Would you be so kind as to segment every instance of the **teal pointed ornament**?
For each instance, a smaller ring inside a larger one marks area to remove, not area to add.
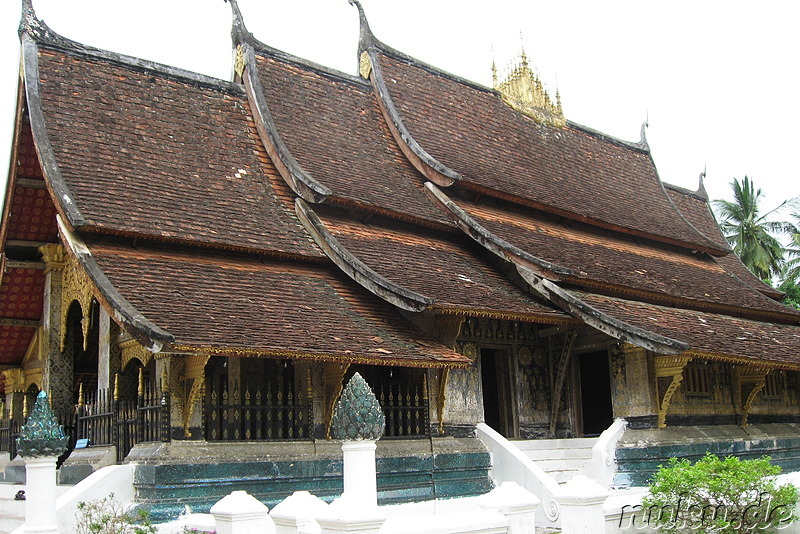
[[[59,456],[67,449],[67,437],[64,432],[63,427],[59,425],[55,417],[45,391],[41,391],[38,395],[32,413],[28,418],[27,423],[23,426],[17,439],[17,449],[20,456],[24,458],[30,457]]]
[[[350,379],[344,388],[337,402],[332,421],[332,433],[334,438],[348,441],[357,440],[377,440],[383,436],[385,428],[385,416],[377,399],[367,383],[359,373],[355,373]]]

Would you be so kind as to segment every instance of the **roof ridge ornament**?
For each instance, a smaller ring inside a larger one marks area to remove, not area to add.
[[[373,46],[376,42],[376,38],[372,32],[364,10],[361,4],[358,0],[348,0],[349,4],[354,6],[358,9],[360,26],[359,47],[359,56],[361,56],[361,52]]]
[[[231,37],[234,45],[239,45],[250,41],[253,37],[252,33],[247,30],[243,16],[236,0],[222,0],[227,3],[230,3],[232,11],[232,20]]]
[[[38,18],[32,4],[32,0],[22,0],[22,7],[20,24],[18,30],[19,35],[27,34],[33,37],[38,38],[46,37],[50,31],[48,26],[42,20]]]
[[[701,197],[708,201],[708,194],[704,186],[704,181],[707,175],[707,167],[708,166],[704,165],[704,170],[700,173],[699,178],[698,190],[696,190],[696,194]]]
[[[560,92],[556,91],[555,102],[550,96],[539,76],[530,68],[528,58],[523,46],[517,64],[512,63],[507,74],[498,82],[496,67],[493,60],[492,68],[493,74],[493,88],[500,93],[501,97],[509,106],[543,124],[561,128],[567,125],[563,112],[560,96]]]
[[[649,127],[649,113],[648,116],[641,126],[640,131],[640,140],[636,144],[636,146],[648,152],[650,152],[649,142],[647,141],[646,132]]]

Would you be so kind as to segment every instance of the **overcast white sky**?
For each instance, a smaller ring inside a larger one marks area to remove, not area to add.
[[[662,180],[691,189],[697,188],[698,175],[707,167],[706,187],[711,198],[730,197],[728,184],[735,177],[749,176],[763,189],[769,206],[800,194],[800,175],[796,158],[800,137],[800,77],[798,69],[800,3],[788,2],[605,0],[516,1],[398,0],[362,0],[374,33],[384,42],[422,60],[485,85],[492,83],[490,67],[493,56],[501,68],[518,54],[522,42],[532,62],[551,89],[559,88],[566,117],[624,140],[639,140],[640,124],[649,118],[648,140]],[[221,0],[33,0],[37,13],[54,31],[83,43],[226,79],[230,78],[230,6]],[[239,0],[247,25],[256,37],[269,45],[346,72],[356,73],[357,11],[344,0]],[[19,0],[0,1],[0,168],[5,182],[18,69]]]

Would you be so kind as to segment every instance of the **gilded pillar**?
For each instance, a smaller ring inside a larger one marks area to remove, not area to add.
[[[23,417],[23,411],[25,387],[25,378],[24,371],[20,368],[12,368],[1,372],[5,379],[5,395],[6,393],[5,403],[6,409],[10,418],[16,421],[22,421]]]
[[[42,345],[43,366],[42,389],[49,392],[52,406],[55,412],[59,413],[72,405],[72,359],[64,355],[61,350],[62,330],[62,302],[63,278],[67,257],[63,246],[59,244],[49,244],[38,248],[46,265],[43,304],[42,326],[43,336],[41,341]]]
[[[111,347],[112,343],[111,330],[111,322],[110,317],[106,311],[101,307],[99,311],[99,336],[98,359],[98,390],[109,389],[112,384],[112,376],[118,372],[120,368],[111,369]]]
[[[653,390],[653,381],[651,376],[647,350],[629,343],[615,341],[609,344],[609,351],[611,363],[611,387],[613,412],[614,418],[629,418],[653,416],[657,413]]]

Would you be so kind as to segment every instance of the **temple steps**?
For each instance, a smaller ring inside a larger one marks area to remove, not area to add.
[[[0,483],[0,534],[8,534],[24,523],[25,515],[25,501],[17,501],[13,499],[18,490],[26,488],[20,484]]]
[[[26,489],[25,484],[0,482],[0,534],[9,534],[24,523],[25,517],[25,508],[26,500],[18,501],[14,499],[17,492]],[[56,493],[57,497],[68,490],[73,486],[60,485],[56,487]]]
[[[543,470],[551,476],[560,484],[567,483],[574,475],[583,474],[584,469],[591,463],[592,449],[598,438],[572,438],[570,439],[548,439],[512,441],[512,443],[531,459]]]

